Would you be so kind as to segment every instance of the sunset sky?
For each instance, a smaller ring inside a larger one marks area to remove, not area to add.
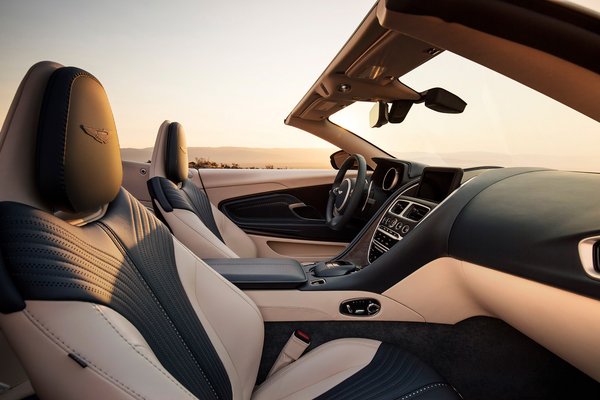
[[[135,1],[107,0],[86,2],[67,0],[40,1],[24,0],[1,0],[0,5],[0,52],[3,56],[0,71],[0,119],[4,117],[18,85],[28,68],[37,61],[50,60],[83,68],[95,75],[104,85],[111,101],[122,147],[148,147],[153,145],[158,126],[164,119],[177,120],[187,128],[189,146],[229,146],[286,147],[292,144],[300,147],[331,146],[321,140],[282,123],[284,119],[343,45],[373,5],[374,1],[347,0],[259,1]]]
[[[45,1],[3,0],[0,4],[0,49],[3,59],[0,75],[0,118],[4,117],[20,80],[30,66],[39,60],[51,60],[85,69],[97,76],[106,88],[113,107],[122,147],[144,148],[153,145],[158,126],[165,119],[180,121],[187,129],[189,146],[288,147],[328,147],[332,145],[295,128],[285,126],[283,120],[306,92],[347,40],[375,2],[358,0],[296,1],[277,0],[248,2],[196,1],[99,1],[82,3],[70,0]],[[505,92],[503,102],[490,107],[489,96],[505,89],[504,80],[491,77],[482,85],[471,78],[480,73],[473,71],[466,80],[464,67],[450,55],[441,54],[446,66],[426,65],[405,80],[419,92],[438,85],[454,91],[470,103],[462,117],[435,114],[421,106],[413,110],[404,124],[371,131],[367,127],[369,105],[355,105],[332,119],[392,152],[479,151],[526,154],[534,146],[544,155],[552,155],[561,150],[590,158],[600,147],[599,124],[585,117],[575,116],[549,99],[539,100],[517,86]],[[580,0],[581,4],[600,10],[600,0]],[[535,112],[556,118],[535,118]],[[486,122],[485,136],[477,125]],[[510,106],[518,112],[516,120],[511,114]],[[535,133],[528,138],[523,132]],[[580,146],[582,140],[590,146]]]

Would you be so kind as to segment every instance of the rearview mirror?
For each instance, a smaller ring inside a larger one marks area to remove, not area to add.
[[[443,113],[462,113],[466,107],[467,103],[461,99],[461,98],[446,90],[441,88],[433,88],[421,93],[422,99],[424,99],[425,106],[435,111]]]
[[[370,124],[371,128],[376,128],[380,127],[384,125],[388,122],[388,108],[387,103],[380,101],[375,103],[370,112]]]
[[[446,90],[441,88],[433,88],[419,94],[421,98],[414,100],[395,100],[391,102],[391,107],[388,112],[388,104],[383,101],[379,101],[373,105],[369,114],[370,124],[371,128],[377,128],[389,123],[395,124],[403,122],[414,103],[424,103],[426,107],[438,112],[445,113],[462,113],[467,105],[461,98]]]
[[[399,123],[403,122],[411,108],[414,103],[412,100],[397,100],[393,101],[388,114],[388,121],[391,123]]]

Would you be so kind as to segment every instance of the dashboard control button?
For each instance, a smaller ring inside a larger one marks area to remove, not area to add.
[[[380,311],[381,305],[379,301],[375,299],[371,298],[361,298],[355,299],[347,300],[341,303],[339,309],[340,313],[345,315],[362,317],[369,316],[376,314]]]
[[[401,230],[401,232],[404,236],[405,235],[409,232],[410,228],[410,226],[408,225],[404,225]]]
[[[370,302],[367,307],[367,311],[368,315],[372,315],[377,313],[380,309],[381,308],[380,305],[374,302]]]

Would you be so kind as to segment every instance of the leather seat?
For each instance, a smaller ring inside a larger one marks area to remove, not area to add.
[[[0,327],[25,367],[38,396],[43,399],[335,399],[458,399],[457,393],[435,371],[410,354],[372,339],[338,339],[316,348],[297,361],[277,372],[255,390],[255,385],[263,341],[263,322],[260,312],[251,299],[220,276],[170,234],[169,229],[120,186],[122,175],[118,139],[109,102],[101,84],[86,71],[45,61],[34,66],[25,77],[12,104],[0,137],[0,271]]]
[[[256,246],[250,237],[225,216],[220,210],[211,204],[206,193],[195,185],[188,176],[188,159],[185,133],[181,123],[166,121],[159,128],[152,156],[148,186],[156,213],[169,227],[175,236],[198,256],[202,258],[254,258],[258,256]]]

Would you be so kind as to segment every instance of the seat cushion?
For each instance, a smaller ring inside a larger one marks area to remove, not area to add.
[[[252,400],[275,399],[379,399],[383,400],[416,399],[433,399],[440,400],[461,399],[456,391],[434,370],[411,354],[392,345],[368,339],[338,339],[320,346],[272,376],[255,391]]]

